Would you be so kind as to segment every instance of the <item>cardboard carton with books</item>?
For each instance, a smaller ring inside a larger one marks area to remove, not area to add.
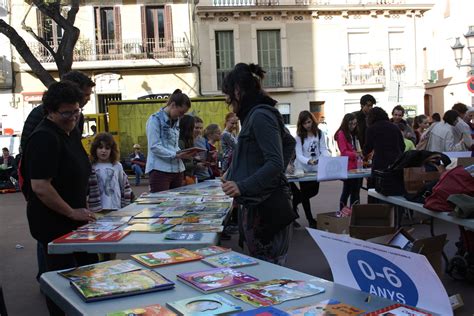
[[[365,240],[379,236],[392,234],[396,231],[394,210],[392,206],[387,204],[357,204],[352,207],[352,213],[350,221],[349,232],[351,237]]]
[[[334,233],[341,234],[348,234],[349,232],[350,220],[350,216],[344,217],[337,217],[335,212],[329,212],[327,213],[322,213],[317,215],[317,229]]]

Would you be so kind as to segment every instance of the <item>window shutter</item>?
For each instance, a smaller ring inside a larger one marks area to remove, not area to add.
[[[96,44],[97,50],[99,54],[103,54],[104,49],[103,48],[102,38],[101,27],[101,22],[100,7],[96,7],[94,8],[95,12],[95,26],[96,40]]]
[[[146,47],[147,43],[147,39],[146,16],[146,8],[145,6],[141,6],[141,24],[142,40],[142,44],[144,48]]]
[[[44,29],[43,20],[43,16],[40,10],[38,9],[36,10],[37,16],[37,25],[38,35],[39,37],[44,39]]]
[[[115,43],[115,47],[118,53],[121,53],[122,49],[122,39],[121,24],[121,20],[120,7],[116,6],[114,8],[114,27]]]
[[[165,31],[164,29],[165,35],[165,40],[167,44],[168,51],[173,51],[173,40],[172,19],[172,8],[170,4],[166,4],[164,9],[165,17]]]

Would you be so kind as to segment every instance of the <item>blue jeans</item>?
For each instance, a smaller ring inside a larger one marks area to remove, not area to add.
[[[132,164],[131,168],[135,174],[135,184],[138,185],[140,184],[140,180],[142,175],[143,175],[143,172],[140,166],[136,164]]]

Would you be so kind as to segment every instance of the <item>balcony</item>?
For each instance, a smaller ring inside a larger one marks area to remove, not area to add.
[[[191,48],[189,42],[184,39],[180,40],[168,41],[163,40],[157,41],[153,39],[139,40],[126,40],[119,42],[112,40],[107,40],[97,41],[86,39],[80,39],[75,45],[73,58],[75,62],[99,62],[103,63],[107,61],[123,61],[122,66],[127,67],[127,60],[130,65],[137,66],[141,61],[154,60],[159,60],[158,64],[163,66],[189,64],[191,56]],[[28,44],[36,58],[42,63],[53,63],[54,61],[50,53],[38,42]],[[55,51],[58,45],[57,43],[48,42]],[[114,62],[115,67],[118,65]]]
[[[263,88],[268,89],[285,89],[293,88],[293,67],[275,67],[273,68],[265,68],[266,73],[263,82]],[[227,69],[225,70],[217,70],[217,80],[218,90],[221,90],[223,81],[225,77],[232,69]]]
[[[385,71],[382,65],[378,63],[374,64],[368,64],[354,65],[350,65],[344,69],[343,84],[344,90],[376,89],[384,89],[386,80]]]
[[[200,5],[205,6],[213,6],[224,7],[228,6],[232,7],[237,6],[267,6],[290,5],[305,5],[328,6],[386,6],[395,5],[418,4],[432,4],[434,0],[205,0],[200,2]]]

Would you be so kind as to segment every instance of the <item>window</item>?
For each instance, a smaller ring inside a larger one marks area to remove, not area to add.
[[[173,51],[172,13],[170,4],[163,6],[148,6],[142,7],[142,34],[143,44],[147,52],[153,55],[150,57],[160,57],[155,55],[157,53],[169,51]],[[162,57],[168,57],[167,55]]]
[[[281,48],[280,34],[280,30],[259,30],[257,34],[258,64],[266,71],[265,78],[265,87],[280,87],[282,82]]]
[[[368,33],[364,32],[365,33],[348,33],[348,59],[349,65],[357,66],[369,63],[369,59],[367,50],[369,46],[366,44],[370,42]]]
[[[122,49],[121,30],[121,24],[120,7],[96,7],[95,10],[96,45],[97,53],[105,58],[109,58],[116,54],[120,54]]]
[[[400,81],[400,75],[405,72],[405,65],[403,57],[403,49],[402,51],[403,43],[403,32],[389,32],[388,36],[389,42],[389,53],[390,73],[390,77],[393,82],[393,80]]]
[[[276,106],[283,118],[284,125],[285,124],[290,124],[290,103],[278,103]]]
[[[122,100],[122,95],[120,94],[98,94],[98,107],[99,113],[108,113],[108,102],[111,101]]]
[[[231,70],[235,63],[234,58],[234,48],[233,31],[215,31],[216,53],[216,58],[217,80],[218,90],[221,90],[223,80],[226,74]]]
[[[38,36],[47,42],[55,51],[57,49],[62,38],[63,33],[63,29],[54,21],[49,16],[45,15],[39,10],[37,10],[38,35]],[[52,58],[49,52],[41,45],[39,47],[39,51],[41,55],[44,59],[41,61],[52,61]]]

